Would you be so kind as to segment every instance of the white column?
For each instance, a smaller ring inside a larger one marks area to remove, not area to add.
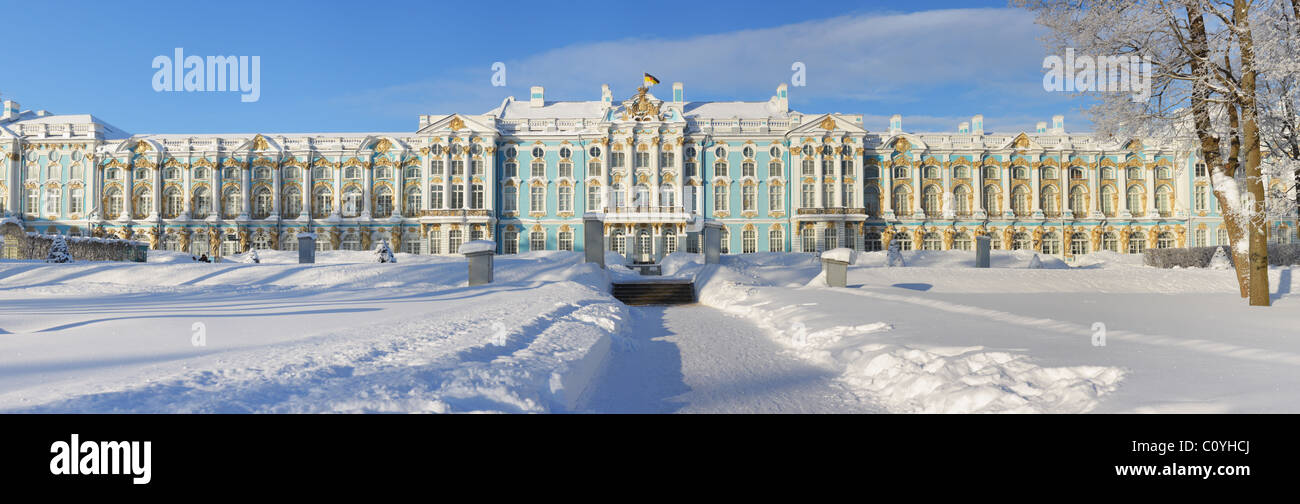
[[[430,152],[421,156],[421,177],[420,190],[422,197],[421,210],[432,210],[431,203],[434,190],[431,186],[432,146],[429,146]]]
[[[484,190],[484,203],[483,208],[489,211],[489,215],[495,215],[495,194],[496,182],[495,175],[496,171],[495,160],[495,155],[498,148],[494,139],[491,148],[484,148],[484,172],[482,177]],[[576,208],[578,201],[582,196],[577,189],[586,185],[581,183],[581,178],[576,175],[579,173],[586,173],[586,167],[580,167],[574,166],[575,177],[574,194],[574,208]],[[578,156],[585,159],[585,152],[582,156]]]
[[[988,215],[983,209],[984,205],[984,187],[983,166],[975,160],[973,158],[970,164],[971,174],[971,188],[973,192],[973,199],[974,207],[972,210],[977,218]]]
[[[368,162],[363,168],[363,204],[360,218],[365,219],[369,219],[371,215],[371,201],[372,191],[371,187],[373,182],[373,171],[374,167],[372,162]]]
[[[272,171],[272,202],[271,215],[278,219],[280,215],[281,210],[282,176],[281,172],[284,168],[282,160],[277,160],[276,166]],[[280,244],[274,244],[274,248],[278,249]]]
[[[1003,168],[999,163],[999,179],[1001,183],[1001,189],[1000,193],[1002,197],[1002,204],[999,208],[999,217],[1005,217],[1010,212],[1011,200],[1010,186],[1011,172],[1010,168]]]
[[[306,165],[302,178],[302,184],[300,188],[302,204],[300,210],[299,218],[310,218],[312,205],[311,191],[311,187],[313,183],[313,153],[309,151],[306,157]]]
[[[1119,212],[1119,216],[1123,218],[1132,218],[1132,214],[1127,205],[1128,185],[1128,172],[1127,167],[1116,167],[1119,185],[1117,192],[1117,204]]]
[[[333,195],[333,201],[331,217],[341,217],[341,209],[343,205],[342,196],[342,187],[343,183],[342,176],[343,165],[342,167],[343,156],[340,156],[340,164],[333,168],[333,185],[332,189]]]
[[[1036,168],[1033,166],[1038,160],[1030,160],[1030,191],[1032,216],[1038,218],[1042,217],[1041,194],[1041,166]]]

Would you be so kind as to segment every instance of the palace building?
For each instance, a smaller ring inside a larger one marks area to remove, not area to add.
[[[949,132],[909,133],[896,115],[885,132],[866,131],[861,114],[806,113],[790,109],[784,83],[768,101],[687,102],[683,85],[675,82],[665,100],[643,89],[620,101],[606,84],[594,101],[547,101],[542,87],[534,87],[525,102],[510,98],[483,114],[421,115],[415,131],[361,133],[129,134],[90,114],[66,115],[21,110],[13,100],[4,101],[0,124],[0,208],[8,226],[41,233],[129,237],[162,249],[228,256],[251,248],[293,250],[298,232],[317,232],[319,249],[367,250],[383,239],[408,253],[449,254],[471,239],[494,239],[500,253],[583,249],[583,214],[601,215],[607,247],[636,262],[652,262],[673,251],[698,249],[695,229],[706,220],[722,224],[723,253],[770,251],[814,252],[841,246],[876,251],[897,240],[903,249],[972,249],[975,235],[990,234],[994,248],[1035,250],[1062,257],[1102,250],[1136,253],[1148,248],[1214,245],[1227,242],[1205,168],[1191,139],[1132,139],[1113,143],[1066,131],[1062,115],[1032,131],[986,132],[980,114]],[[1270,223],[1272,240],[1291,241],[1295,219]]]

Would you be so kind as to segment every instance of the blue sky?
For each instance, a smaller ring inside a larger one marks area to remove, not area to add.
[[[1040,29],[1029,14],[1005,7],[1005,2],[730,2],[384,2],[120,2],[5,2],[6,42],[0,48],[0,95],[20,102],[24,109],[45,109],[55,113],[91,113],[132,133],[190,133],[412,131],[421,113],[483,113],[510,95],[526,99],[529,85],[545,85],[548,100],[599,99],[600,84],[609,83],[620,100],[634,92],[643,71],[654,74],[664,82],[684,81],[688,100],[766,100],[780,82],[790,82],[792,63],[802,61],[807,69],[807,86],[790,88],[791,106],[803,112],[862,113],[870,130],[885,129],[889,114],[903,113],[907,131],[947,131],[976,113],[984,113],[988,130],[1025,130],[1057,113],[1065,114],[1071,131],[1087,127],[1069,96],[1042,91]],[[256,103],[241,103],[237,93],[158,93],[152,87],[154,56],[171,55],[178,46],[188,55],[261,56],[261,97]],[[507,87],[491,87],[492,63],[505,62]]]

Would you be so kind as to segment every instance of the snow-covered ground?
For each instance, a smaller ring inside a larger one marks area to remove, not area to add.
[[[885,252],[861,253],[849,271],[849,288],[831,289],[818,277],[820,266],[810,255],[762,254],[724,257],[721,268],[703,268],[692,260],[672,258],[677,275],[698,275],[701,303],[753,320],[788,351],[837,374],[840,381],[854,391],[895,412],[1300,412],[1300,302],[1292,294],[1294,282],[1291,268],[1272,269],[1271,284],[1277,292],[1273,308],[1251,308],[1238,297],[1232,271],[1147,268],[1135,256],[1096,254],[1082,258],[1073,266],[1042,256],[1042,269],[1030,269],[1031,252],[994,252],[991,269],[973,269],[973,252],[903,252],[907,267],[885,268]]]
[[[1070,264],[1045,257],[1031,270],[1032,252],[994,252],[992,269],[973,269],[973,253],[904,251],[905,267],[886,267],[885,252],[857,254],[849,271],[849,288],[826,288],[812,255],[766,253],[724,256],[722,266],[703,267],[699,255],[675,254],[663,260],[664,275],[695,278],[700,305],[628,308],[609,296],[608,282],[644,278],[619,264],[602,271],[569,252],[540,252],[498,257],[495,284],[467,288],[464,258],[397,254],[397,264],[376,264],[372,252],[324,252],[315,265],[299,265],[293,252],[262,251],[257,265],[240,255],[217,264],[193,263],[188,255],[154,252],[148,264],[0,262],[0,412],[1278,412],[1300,412],[1300,313],[1291,268],[1273,269],[1274,307],[1252,309],[1237,297],[1232,271],[1146,268],[1135,255],[1092,254]]]
[[[597,376],[628,315],[626,308],[609,296],[606,275],[596,266],[581,264],[579,254],[539,252],[497,259],[496,284],[467,288],[465,259],[397,254],[398,264],[375,264],[372,252],[328,252],[317,255],[318,265],[296,265],[296,253],[262,251],[260,264],[191,262],[188,255],[153,253],[148,264],[86,262],[60,266],[31,262],[0,262],[0,412],[449,412],[472,411],[529,412],[565,411],[574,407]]]

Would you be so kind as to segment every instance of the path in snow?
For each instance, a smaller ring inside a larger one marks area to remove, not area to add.
[[[880,408],[860,400],[835,380],[837,372],[818,367],[789,354],[751,322],[702,305],[630,307],[635,347],[611,354],[606,373],[587,403],[588,411],[607,413],[856,413],[879,412]]]

